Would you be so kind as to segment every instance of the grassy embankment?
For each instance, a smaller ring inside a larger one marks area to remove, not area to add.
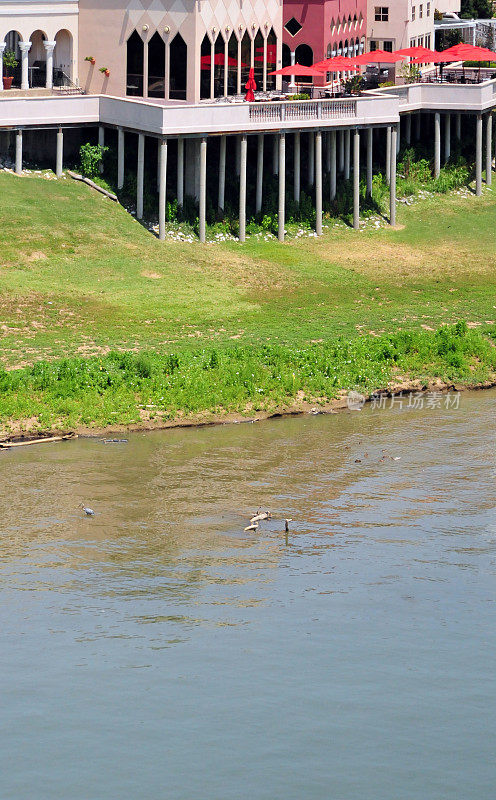
[[[126,424],[204,413],[247,412],[293,405],[294,401],[325,402],[347,388],[370,390],[406,379],[483,382],[496,373],[495,325],[496,313],[496,237],[494,193],[488,192],[481,198],[453,195],[430,197],[414,205],[399,207],[397,230],[369,227],[357,233],[340,223],[329,228],[322,239],[304,238],[284,244],[253,238],[242,246],[233,242],[211,245],[159,242],[120,207],[77,183],[0,174],[0,307],[1,359],[6,370],[0,372],[0,426],[5,429],[15,422],[39,428]],[[462,319],[470,325],[438,333],[434,330]]]

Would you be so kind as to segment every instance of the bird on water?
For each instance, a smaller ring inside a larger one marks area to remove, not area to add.
[[[88,507],[84,506],[84,504],[80,502],[79,506],[84,512],[86,516],[94,516],[95,514],[94,510]]]

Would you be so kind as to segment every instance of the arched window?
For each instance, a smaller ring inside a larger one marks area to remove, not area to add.
[[[178,32],[170,44],[169,58],[170,62],[169,89],[169,95],[171,99],[186,100],[187,92],[187,45],[182,37]]]
[[[200,69],[200,99],[206,99],[210,98],[210,87],[211,65],[211,43],[207,34],[205,34],[201,46]]]
[[[234,32],[232,32],[228,42],[228,94],[233,95],[237,94],[237,72],[238,50],[238,41]]]
[[[243,92],[246,83],[248,79],[251,60],[251,40],[248,32],[245,32],[241,41],[241,91]]]
[[[311,47],[305,44],[300,44],[296,49],[295,53],[295,57],[296,63],[306,66],[311,66],[314,60],[313,57],[313,52]]]
[[[258,30],[254,40],[254,48],[255,52],[254,59],[254,75],[258,91],[263,88],[263,71],[264,49],[264,40],[260,30]],[[267,49],[267,57],[268,55],[268,47]]]
[[[144,49],[144,45],[143,41],[135,29],[127,41],[127,66],[126,89],[126,94],[132,96],[143,96]]]
[[[225,69],[224,38],[219,34],[216,39],[215,44],[214,73],[214,97],[224,96],[224,75]]]
[[[275,89],[276,83],[276,76],[269,76],[269,73],[277,69],[277,38],[273,28],[271,28],[267,38],[267,90]]]
[[[157,31],[150,40],[148,46],[148,96],[161,98],[165,97],[165,43]]]

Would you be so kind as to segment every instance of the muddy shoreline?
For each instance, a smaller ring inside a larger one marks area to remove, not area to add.
[[[119,424],[101,427],[78,426],[73,429],[55,428],[42,431],[35,431],[23,426],[23,421],[17,422],[15,431],[3,431],[0,435],[0,444],[11,442],[31,442],[58,436],[67,439],[77,437],[94,438],[109,437],[134,432],[142,432],[180,428],[197,428],[218,425],[252,423],[273,419],[310,414],[332,414],[344,411],[357,412],[360,408],[350,408],[348,402],[348,391],[342,390],[337,398],[325,403],[297,401],[290,405],[248,415],[237,412],[222,414],[212,414],[205,412],[184,418],[178,417],[168,420],[151,420],[128,424]],[[424,395],[434,391],[443,393],[473,391],[496,388],[496,374],[493,378],[482,383],[449,383],[436,380],[426,382],[418,380],[407,381],[382,389],[378,389],[364,397],[364,406],[378,396],[389,398],[412,392]]]

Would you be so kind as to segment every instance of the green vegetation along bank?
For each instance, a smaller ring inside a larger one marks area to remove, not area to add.
[[[159,423],[174,419],[201,419],[233,413],[244,415],[309,404],[324,405],[347,389],[369,391],[408,381],[480,384],[495,378],[496,238],[494,194],[489,189],[478,199],[467,189],[441,196],[430,195],[411,205],[399,204],[397,230],[370,221],[357,233],[341,222],[328,219],[323,238],[304,237],[282,244],[253,237],[243,246],[231,241],[207,245],[158,241],[121,207],[77,182],[0,174],[1,255],[0,282],[0,429],[59,429]]]

